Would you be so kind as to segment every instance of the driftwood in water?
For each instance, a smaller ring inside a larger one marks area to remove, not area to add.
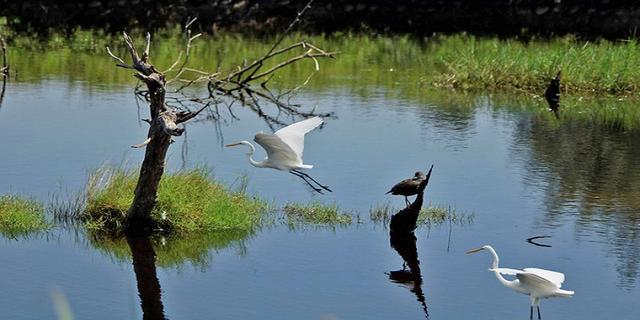
[[[424,192],[429,182],[433,167],[432,165],[424,180],[421,183],[418,188],[417,196],[413,203],[404,209],[395,214],[391,217],[390,228],[391,232],[410,232],[415,229],[418,217],[423,204]]]
[[[560,86],[561,74],[560,70],[556,75],[550,82],[544,93],[545,98],[548,104],[550,109],[558,119],[559,118]]]

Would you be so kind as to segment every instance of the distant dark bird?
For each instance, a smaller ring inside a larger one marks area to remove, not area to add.
[[[560,97],[560,89],[561,71],[558,71],[555,77],[550,82],[548,86],[545,91],[545,98],[549,105],[549,107],[554,113],[558,117]]]
[[[401,195],[405,197],[405,202],[408,207],[410,203],[407,197],[418,194],[420,185],[425,179],[428,180],[430,176],[432,171],[433,165],[432,165],[427,175],[420,171],[416,171],[413,178],[403,180],[392,187],[386,194]]]

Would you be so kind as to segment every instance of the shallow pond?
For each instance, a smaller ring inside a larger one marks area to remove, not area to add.
[[[188,125],[187,134],[171,146],[168,163],[171,170],[200,165],[211,166],[217,178],[231,184],[245,173],[249,179],[248,192],[282,205],[291,201],[319,200],[360,216],[360,222],[344,227],[290,227],[278,224],[252,234],[211,235],[184,241],[161,239],[152,243],[109,243],[60,227],[48,233],[17,239],[0,238],[0,269],[2,273],[0,300],[2,319],[55,319],[54,297],[65,296],[76,319],[130,319],[163,315],[170,319],[419,319],[427,316],[431,319],[527,319],[529,299],[505,289],[487,269],[491,261],[489,254],[466,255],[464,251],[487,243],[495,246],[504,267],[541,267],[566,273],[565,288],[576,291],[574,298],[544,300],[540,308],[545,319],[577,319],[592,318],[637,319],[635,305],[640,297],[640,131],[619,131],[586,121],[557,122],[553,117],[533,110],[541,105],[522,105],[514,98],[457,96],[450,92],[415,94],[401,93],[403,84],[350,86],[350,76],[337,77],[333,83],[304,90],[296,99],[306,107],[336,114],[323,128],[308,134],[304,162],[314,165],[312,175],[335,191],[326,195],[314,194],[292,175],[272,170],[252,168],[245,159],[245,150],[223,148],[223,144],[252,138],[255,131],[270,131],[265,122],[247,109],[234,109],[239,119],[216,125],[206,121]],[[144,152],[128,147],[145,139],[147,125],[139,120],[138,110],[129,84],[112,83],[105,85],[82,81],[71,75],[55,72],[36,75],[27,73],[10,82],[0,111],[0,127],[3,133],[0,167],[0,193],[18,193],[49,202],[53,194],[68,194],[82,189],[90,171],[105,164],[139,164]],[[469,223],[423,226],[415,231],[417,241],[397,251],[390,246],[388,229],[369,220],[369,209],[388,202],[399,208],[404,201],[384,194],[396,181],[435,164],[425,201],[450,207],[473,218]],[[423,283],[392,281],[389,274],[402,269],[407,250],[419,260]],[[157,265],[144,264],[149,245],[155,246]],[[551,247],[534,246],[525,239],[541,235],[550,237],[538,241]],[[128,246],[142,248],[139,256],[130,257]],[[99,71],[105,73],[125,71],[112,69]]]

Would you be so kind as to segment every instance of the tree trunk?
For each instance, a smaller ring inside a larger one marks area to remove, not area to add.
[[[151,122],[147,137],[150,139],[146,147],[145,155],[136,187],[133,201],[127,213],[127,228],[137,229],[151,225],[150,214],[156,205],[158,186],[164,171],[165,157],[171,142],[171,135],[165,132],[161,123],[160,113],[164,108],[164,77],[159,72],[153,78],[159,80],[147,83],[151,100],[150,107]]]
[[[133,201],[127,213],[125,221],[125,228],[128,233],[138,233],[153,228],[151,213],[156,205],[158,187],[164,171],[165,157],[173,136],[180,136],[184,130],[177,125],[195,116],[190,112],[183,112],[177,113],[172,109],[165,106],[165,76],[148,62],[151,36],[147,33],[146,40],[146,47],[141,57],[137,51],[132,40],[127,34],[123,33],[124,39],[131,57],[132,62],[129,66],[120,58],[115,56],[107,46],[107,53],[118,62],[116,65],[123,68],[137,70],[135,77],[145,83],[148,90],[150,105],[150,127],[145,142],[134,147],[146,147],[145,155],[136,187]]]

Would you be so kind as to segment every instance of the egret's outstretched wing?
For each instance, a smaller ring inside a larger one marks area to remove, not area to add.
[[[506,268],[490,268],[489,271],[495,271],[502,274],[508,275],[512,275],[514,276],[518,274],[523,272],[523,270],[514,269]]]
[[[314,117],[290,125],[279,130],[273,134],[278,137],[292,149],[297,155],[301,161],[303,153],[304,147],[304,138],[305,134],[322,124],[323,120],[319,117]]]
[[[270,162],[274,164],[296,164],[299,162],[296,153],[285,143],[277,136],[263,133],[259,133],[254,136],[254,141],[259,144],[264,148],[267,153],[267,156]]]
[[[519,281],[521,285],[525,288],[530,291],[535,292],[542,294],[550,294],[555,292],[558,290],[558,286],[554,283],[536,274],[527,272],[522,272],[515,275]]]
[[[559,288],[560,288],[565,279],[565,277],[563,273],[548,270],[536,268],[526,268],[522,271],[534,274],[547,280],[555,284]]]

